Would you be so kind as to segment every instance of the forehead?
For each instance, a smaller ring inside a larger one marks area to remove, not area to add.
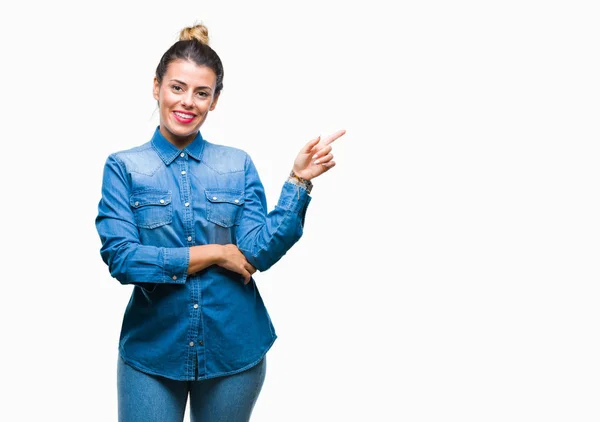
[[[214,88],[216,81],[216,75],[213,70],[206,66],[200,66],[191,61],[178,59],[172,62],[168,66],[164,79],[168,81],[172,79],[176,79],[190,86],[209,86]]]

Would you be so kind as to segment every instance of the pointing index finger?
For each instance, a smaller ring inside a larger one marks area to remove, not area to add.
[[[324,140],[323,144],[326,145],[330,144],[340,137],[346,133],[346,132],[345,128],[334,133]]]

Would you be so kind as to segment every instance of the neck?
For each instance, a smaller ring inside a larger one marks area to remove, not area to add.
[[[179,149],[184,149],[188,145],[197,137],[198,131],[195,131],[194,133],[184,136],[179,136],[175,135],[168,130],[164,125],[160,125],[160,130],[161,134],[171,143]]]

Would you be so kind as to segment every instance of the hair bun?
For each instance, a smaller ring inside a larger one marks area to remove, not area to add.
[[[209,45],[209,40],[208,31],[207,27],[202,24],[199,24],[194,26],[184,28],[180,33],[180,41],[195,40],[203,44]]]

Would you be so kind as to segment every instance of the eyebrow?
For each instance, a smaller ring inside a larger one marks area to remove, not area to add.
[[[176,79],[172,79],[169,81],[178,83],[187,87],[188,85],[184,82]],[[211,87],[207,86],[201,86],[196,88],[197,89],[208,89],[209,91],[212,90]]]

